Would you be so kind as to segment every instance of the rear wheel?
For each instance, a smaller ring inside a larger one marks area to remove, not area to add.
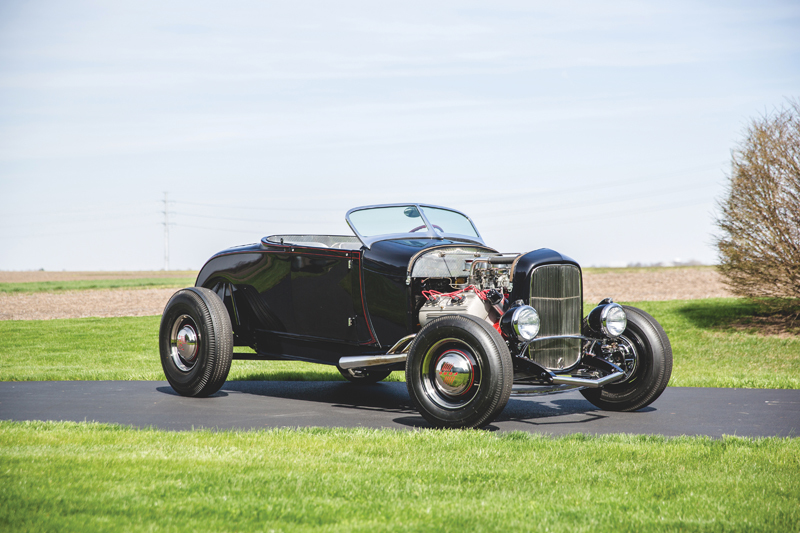
[[[373,384],[383,380],[391,374],[391,370],[376,370],[363,368],[353,369],[344,369],[337,366],[337,368],[343,377],[350,382],[358,384]]]
[[[213,394],[221,388],[227,378],[231,366],[233,347],[233,337],[230,319],[227,310],[217,294],[206,288],[192,287],[176,292],[166,305],[161,321],[159,339],[161,360],[166,378],[175,391],[184,396],[204,397]]]
[[[427,421],[436,426],[450,428],[480,427],[490,423],[502,410],[508,401],[513,383],[513,366],[511,356],[505,343],[497,332],[484,321],[468,316],[444,316],[427,323],[414,339],[406,364],[406,380],[410,397],[420,413]]]
[[[670,343],[664,330],[654,318],[642,310],[628,306],[623,306],[627,316],[627,328],[617,340],[618,352],[611,355],[611,361],[624,369],[628,375],[624,381],[596,389],[584,389],[580,392],[588,401],[604,410],[617,411],[634,411],[645,407],[657,399],[665,389],[670,379],[672,367],[672,352]]]

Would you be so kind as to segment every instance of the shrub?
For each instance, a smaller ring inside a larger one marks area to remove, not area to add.
[[[772,303],[772,306],[796,308],[800,297],[800,100],[790,100],[786,106],[752,120],[740,145],[732,151],[732,169],[726,197],[718,203],[720,214],[715,223],[723,233],[716,240],[720,258],[719,270],[728,286],[735,294]]]

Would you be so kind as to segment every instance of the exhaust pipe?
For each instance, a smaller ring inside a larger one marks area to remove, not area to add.
[[[576,385],[591,388],[599,388],[605,385],[619,381],[625,377],[624,372],[614,372],[604,377],[596,380],[591,379],[579,378],[568,376],[564,376],[554,375],[552,378],[552,383],[557,384]]]
[[[415,333],[402,338],[384,355],[352,356],[342,357],[339,359],[338,366],[343,369],[348,369],[382,365],[406,362],[408,351],[415,336]]]

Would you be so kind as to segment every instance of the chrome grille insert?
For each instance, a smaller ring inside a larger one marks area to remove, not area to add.
[[[581,269],[573,265],[545,265],[534,269],[531,276],[530,305],[536,309],[541,319],[541,327],[538,337],[545,337],[563,335],[581,335],[582,301]],[[529,349],[529,357],[549,370],[557,370],[571,367],[579,362],[581,353],[581,339],[555,339],[533,343]]]

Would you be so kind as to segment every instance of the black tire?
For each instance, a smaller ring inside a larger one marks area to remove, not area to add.
[[[184,396],[205,397],[216,393],[226,381],[231,366],[233,347],[233,337],[230,317],[223,303],[216,293],[206,288],[193,287],[181,290],[174,294],[167,304],[163,313],[160,328],[159,338],[161,361],[166,378],[175,391]],[[194,345],[191,337],[194,331]]]
[[[637,357],[635,370],[626,380],[597,389],[584,389],[580,392],[589,402],[602,409],[612,411],[636,411],[649,405],[659,397],[667,386],[671,375],[673,358],[670,342],[661,325],[649,314],[639,309],[628,306],[623,306],[627,315],[627,327],[619,339],[629,343],[636,351]]]
[[[468,316],[444,316],[427,323],[414,339],[406,364],[406,381],[410,397],[421,415],[434,426],[445,428],[481,427],[490,423],[502,410],[508,402],[513,383],[513,362],[507,346],[497,331],[484,321]]]
[[[337,366],[337,368],[343,377],[350,382],[358,384],[374,384],[387,378],[391,374],[392,370],[378,370],[365,368],[351,369],[344,369]]]

